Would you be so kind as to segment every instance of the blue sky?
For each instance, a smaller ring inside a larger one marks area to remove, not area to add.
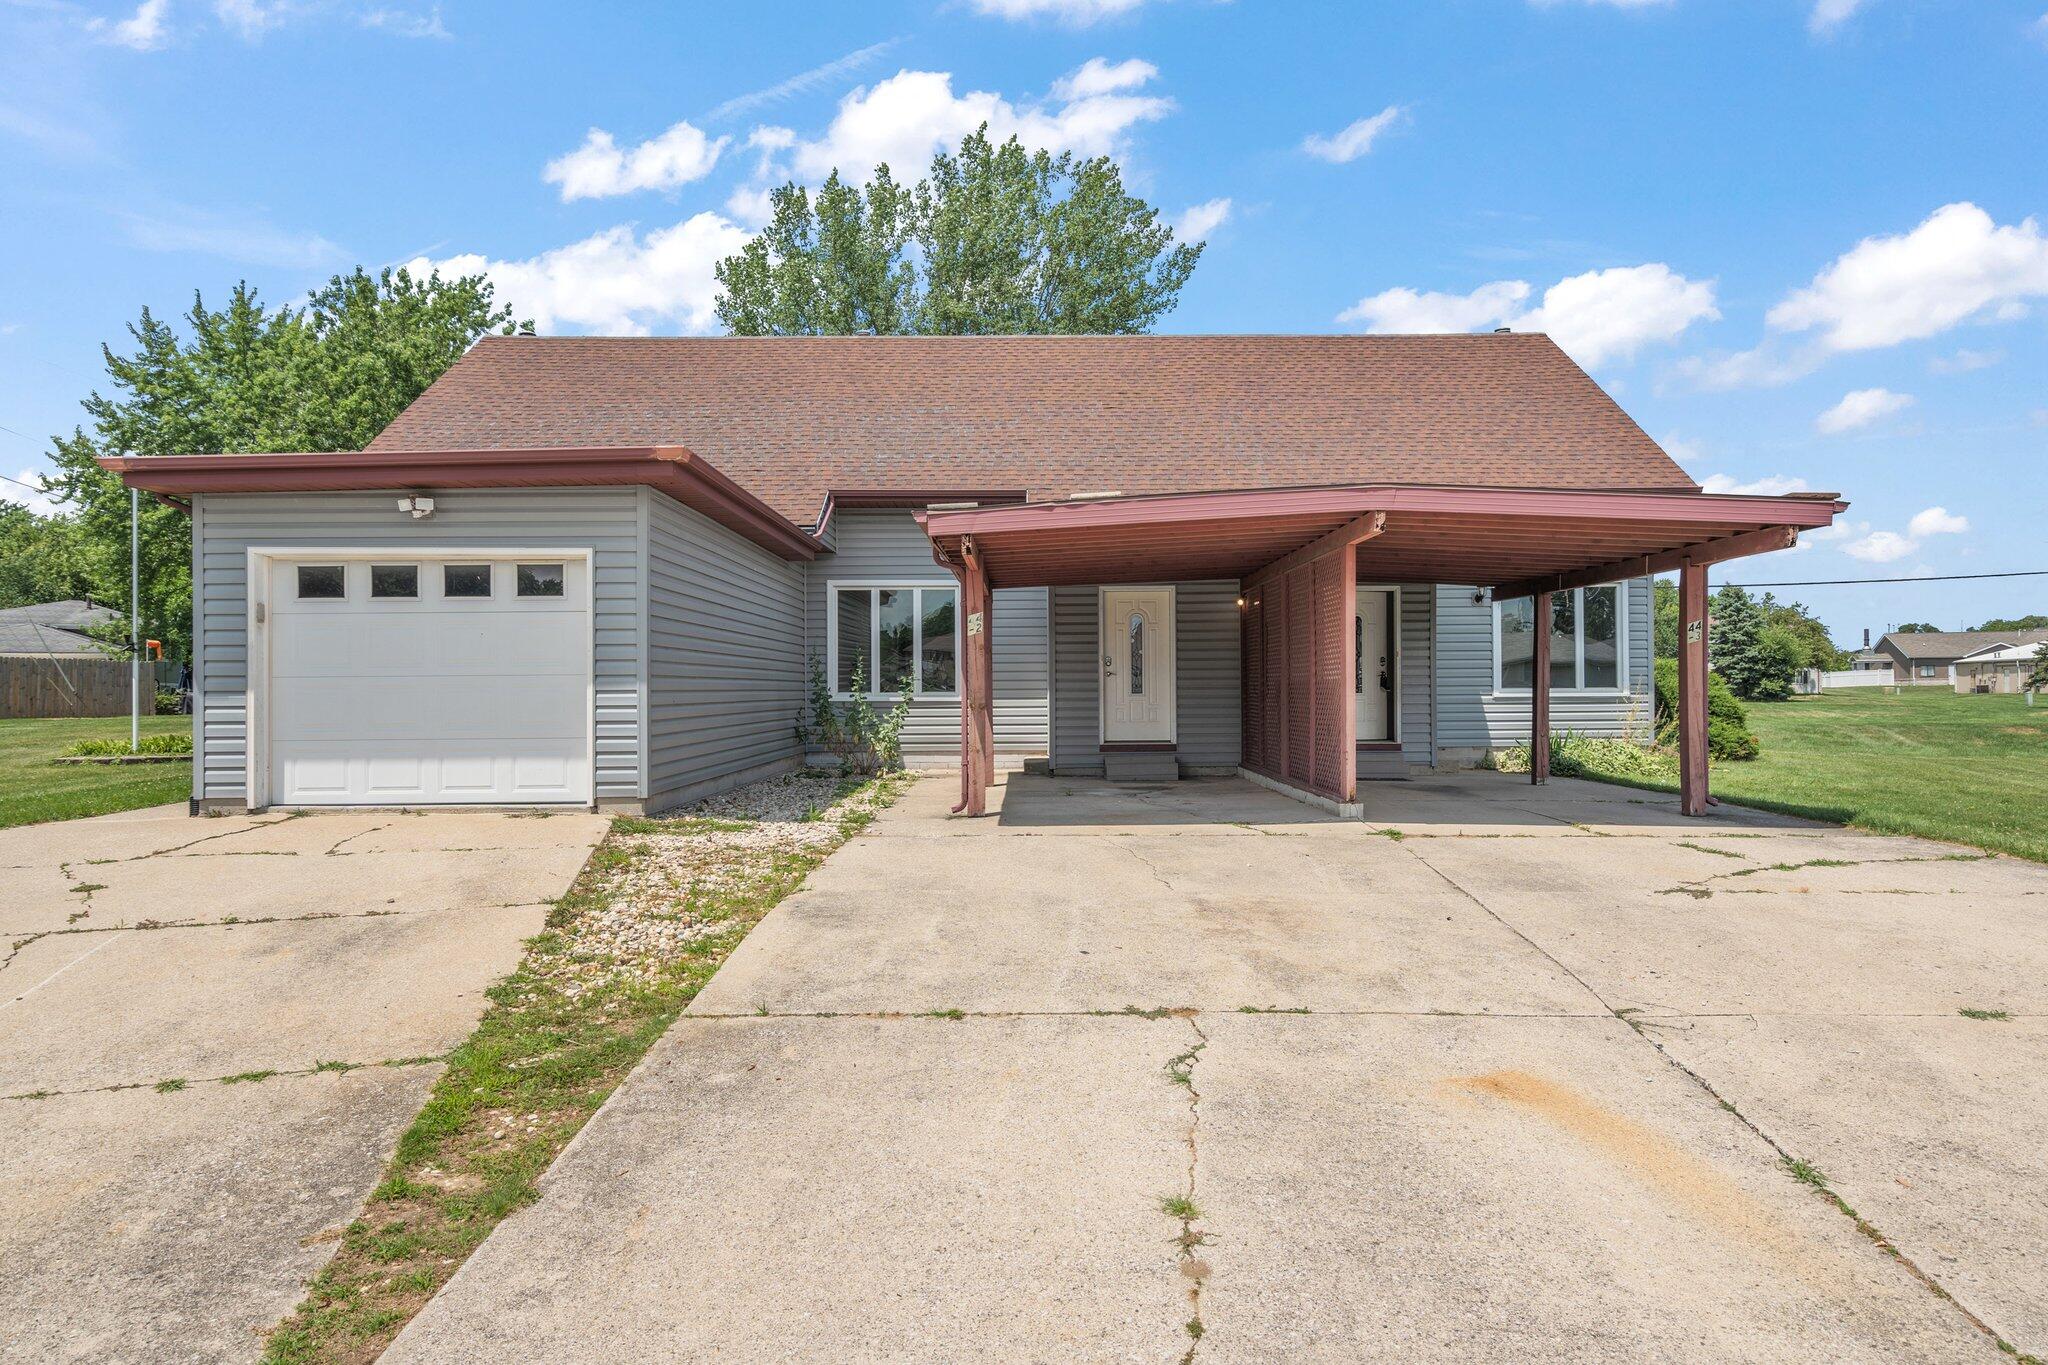
[[[903,176],[982,117],[1034,141],[1117,154],[1136,189],[1210,245],[1168,331],[1230,331],[1549,329],[1695,477],[1716,486],[1839,489],[1855,503],[1838,535],[1731,569],[1730,581],[2048,569],[2048,0],[1460,0],[1327,4],[1240,0],[875,0],[859,5],[609,5],[313,0],[0,0],[0,473],[33,478],[49,433],[68,429],[100,374],[99,351],[146,304],[167,315],[246,278],[283,303],[341,268],[425,259],[486,268],[545,332],[707,330],[712,265],[755,225],[764,186],[887,158]],[[2048,579],[1800,590],[1842,639],[1914,618],[1956,627],[2048,607]]]

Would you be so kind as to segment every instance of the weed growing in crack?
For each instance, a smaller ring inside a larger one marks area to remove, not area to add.
[[[1312,1013],[1308,1007],[1293,1007],[1240,1005],[1236,1011],[1243,1014],[1264,1015],[1282,1014],[1305,1015]]]
[[[316,1062],[312,1070],[315,1074],[328,1072],[345,1073],[359,1068],[361,1064],[335,1060],[321,1060]]]
[[[221,1077],[219,1084],[230,1085],[261,1082],[274,1077],[279,1074],[275,1069],[251,1070],[250,1071]]]
[[[1191,1198],[1180,1195],[1167,1195],[1160,1198],[1160,1211],[1169,1217],[1186,1222],[1197,1220],[1202,1216],[1199,1208]]]
[[[1957,1011],[1961,1016],[1969,1019],[1981,1021],[2009,1021],[2012,1017],[2009,1011],[2001,1009],[1989,1009],[1966,1007]]]
[[[1734,851],[1713,847],[1708,845],[1686,841],[1678,841],[1675,846],[1709,854],[1741,860],[1745,856]]]
[[[157,1093],[173,1093],[184,1090],[187,1086],[187,1081],[182,1078],[168,1078],[155,1083],[154,1088]]]
[[[955,1006],[954,1008],[935,1009],[924,1012],[924,1017],[956,1021],[963,1020],[966,1016],[965,1012]]]

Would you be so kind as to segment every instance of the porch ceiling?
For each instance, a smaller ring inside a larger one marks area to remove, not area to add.
[[[972,536],[994,588],[1201,579],[1240,579],[1372,510],[1386,513],[1383,532],[1356,547],[1360,581],[1441,582],[1496,586],[1613,567],[1616,578],[1674,567],[1656,560],[1700,547],[1741,545],[1730,538],[1785,528],[1791,532],[1825,526],[1847,505],[1827,496],[1775,498],[1673,492],[1639,493],[1379,486],[1122,498],[934,512],[919,516],[936,546],[958,564],[961,538]],[[1738,551],[1752,554],[1778,545],[1767,541]]]

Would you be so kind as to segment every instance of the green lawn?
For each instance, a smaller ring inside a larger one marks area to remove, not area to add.
[[[128,738],[130,721],[127,717],[78,719],[0,719],[0,828],[116,812],[189,799],[192,767],[189,761],[143,765],[57,765],[52,762],[68,744],[85,739]],[[189,732],[192,722],[189,716],[143,717],[143,734]]]
[[[1843,691],[1778,703],[1746,703],[1753,727],[1763,744],[1762,756],[1751,762],[1714,764],[1710,778],[1713,794],[1732,802],[1843,823],[1882,833],[1921,835],[2048,861],[2048,697],[2029,709],[2023,696],[1960,695],[1947,688],[1919,687],[1893,694],[1875,689]]]

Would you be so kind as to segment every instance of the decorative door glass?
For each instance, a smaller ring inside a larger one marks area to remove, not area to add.
[[[1144,621],[1140,614],[1132,613],[1129,624],[1129,657],[1128,674],[1130,695],[1141,697],[1144,693]]]

